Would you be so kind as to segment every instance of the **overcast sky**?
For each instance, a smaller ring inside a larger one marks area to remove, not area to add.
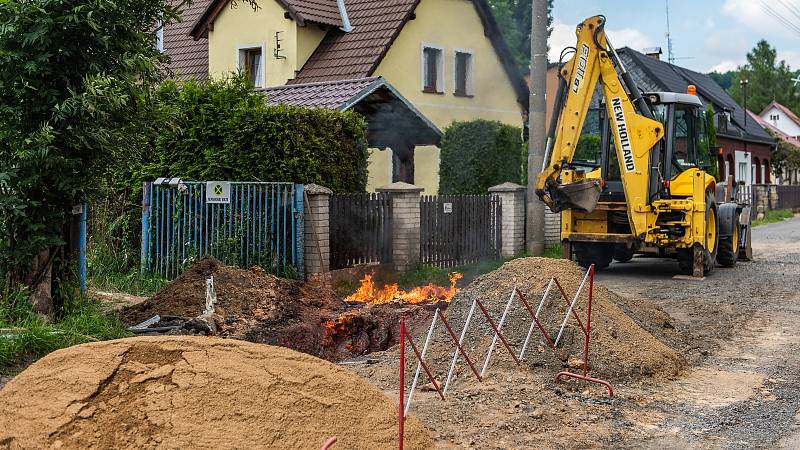
[[[787,61],[794,70],[800,70],[800,0],[669,0],[670,25],[676,64],[701,72],[732,70],[745,62],[747,52],[753,48],[758,40],[764,38],[777,49],[779,58]],[[554,0],[554,28],[550,40],[550,61],[556,61],[562,48],[575,45],[574,27],[587,17],[603,13],[607,18],[606,30],[613,45],[617,48],[628,46],[639,51],[646,47],[661,46],[664,52],[662,59],[666,59],[667,50],[666,29],[666,0]],[[789,22],[790,26],[782,24],[775,15]]]

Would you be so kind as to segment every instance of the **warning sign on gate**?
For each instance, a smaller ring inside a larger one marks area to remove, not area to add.
[[[208,181],[206,187],[206,203],[217,204],[229,204],[231,197],[231,189],[230,182],[216,181]]]

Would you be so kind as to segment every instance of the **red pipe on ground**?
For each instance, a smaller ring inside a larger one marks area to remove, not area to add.
[[[399,396],[398,419],[398,449],[403,450],[404,432],[404,391],[405,353],[405,325],[404,318],[401,317],[400,324],[400,356],[399,379]]]

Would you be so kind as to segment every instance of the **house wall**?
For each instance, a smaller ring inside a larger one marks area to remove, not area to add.
[[[779,109],[775,107],[772,107],[760,116],[770,124],[781,131],[791,136],[800,136],[800,125],[797,124],[788,117]],[[774,116],[778,115],[778,120],[771,120],[770,116]]]
[[[516,93],[490,41],[483,33],[484,27],[471,0],[422,0],[416,10],[416,19],[407,23],[373,75],[382,76],[439,128],[443,130],[453,122],[480,119],[494,120],[522,127],[521,108],[517,101]],[[443,48],[444,66],[444,94],[422,93],[422,49],[425,44]],[[425,189],[425,194],[434,194],[438,192],[439,149],[433,147],[418,147],[415,156],[415,184]],[[472,53],[473,97],[454,97],[455,50],[466,50]]]
[[[722,155],[723,163],[722,167],[724,167],[724,161],[729,161],[728,165],[732,172],[736,181],[743,180],[748,184],[752,184],[755,180],[752,179],[753,169],[753,164],[757,159],[759,162],[759,169],[766,162],[768,169],[764,171],[767,178],[766,182],[772,182],[773,178],[771,172],[771,146],[767,144],[762,144],[750,143],[717,135],[717,145],[721,147],[723,151]],[[745,174],[740,173],[740,163],[745,163],[747,169]],[[730,175],[726,171],[725,176]],[[766,180],[762,179],[762,183]]]
[[[373,192],[379,187],[387,185],[392,183],[392,173],[393,169],[392,162],[392,153],[391,149],[382,150],[373,148],[369,150],[370,154],[368,162],[368,179],[366,188],[368,192]]]
[[[285,11],[276,1],[261,1],[259,10],[255,11],[245,4],[239,4],[235,9],[228,5],[215,21],[213,31],[209,31],[208,39],[209,53],[209,76],[219,78],[238,71],[238,49],[242,47],[263,46],[264,50],[265,87],[284,85],[305,62],[324,37],[326,31],[312,24],[300,28],[295,21],[284,17]],[[275,32],[281,32],[281,53],[286,59],[277,59],[274,55],[276,45]]]

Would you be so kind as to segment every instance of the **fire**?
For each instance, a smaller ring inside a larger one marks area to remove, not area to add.
[[[376,285],[371,274],[366,274],[362,280],[358,289],[352,295],[348,296],[345,300],[353,302],[360,302],[372,304],[385,304],[394,301],[400,301],[413,304],[443,302],[450,302],[451,300],[459,290],[456,286],[457,281],[464,277],[461,273],[453,272],[449,274],[450,287],[444,287],[431,284],[415,288],[409,291],[401,290],[397,284],[384,285],[380,290]]]

